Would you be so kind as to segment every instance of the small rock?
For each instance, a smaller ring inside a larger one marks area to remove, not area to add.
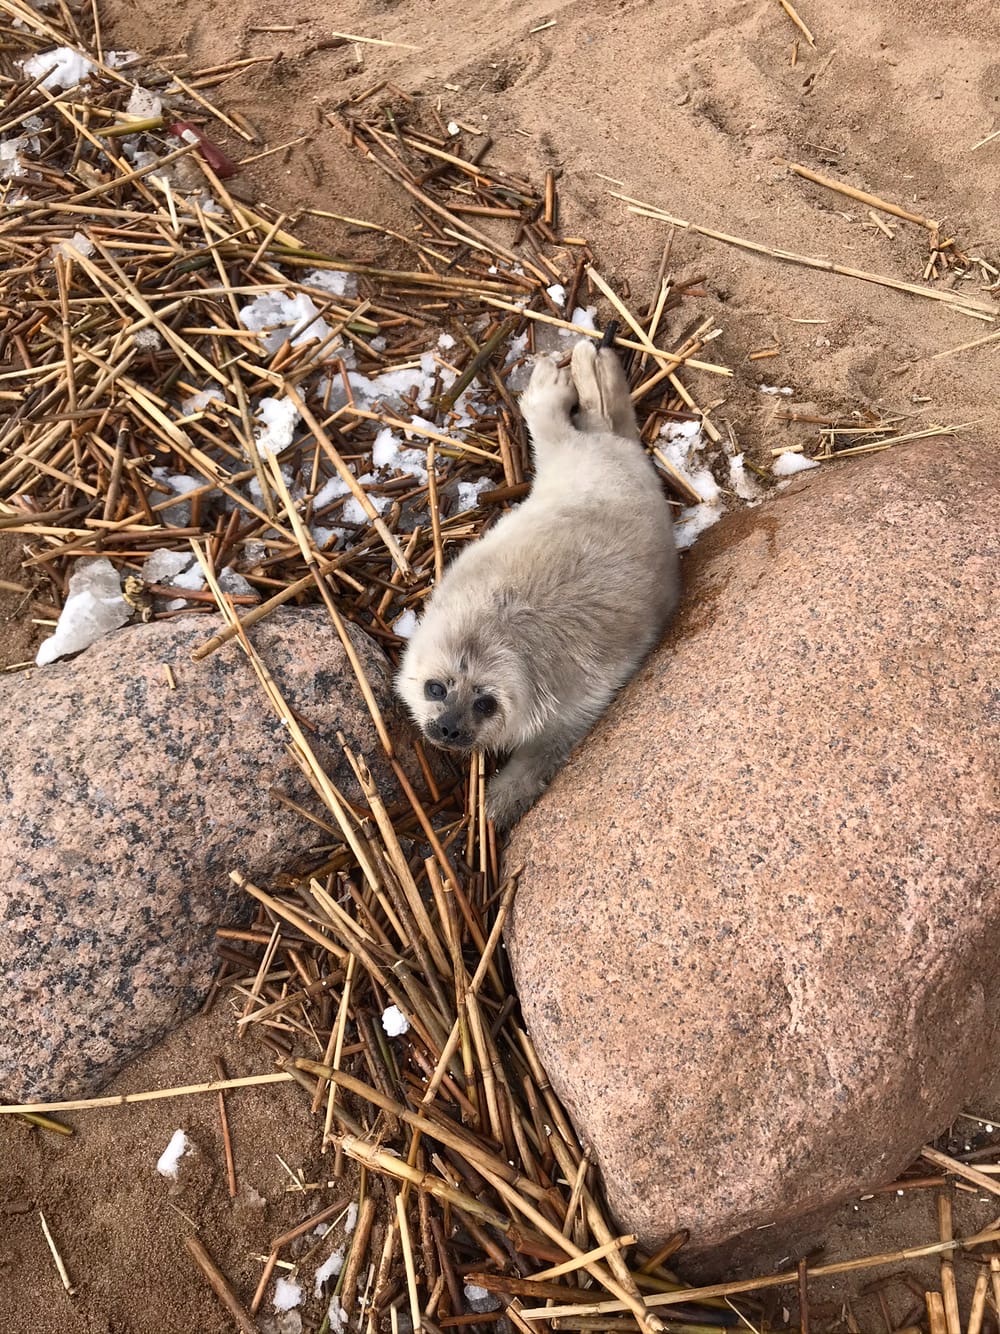
[[[686,599],[672,633],[514,833],[508,864],[523,866],[508,941],[523,1012],[550,1079],[595,1151],[620,1229],[639,1233],[647,1250],[686,1226],[696,1254],[763,1224],[784,1226],[796,1246],[793,1220],[889,1181],[950,1121],[1000,1058],[998,763],[1000,752],[1000,490],[994,447],[951,441],[906,447],[813,472],[768,506],[731,516],[702,539],[689,565]]]
[[[253,903],[228,877],[235,868],[255,882],[310,862],[310,846],[326,837],[272,794],[279,791],[316,810],[312,789],[286,754],[287,736],[238,644],[228,644],[198,664],[189,654],[220,629],[215,615],[135,626],[107,636],[74,660],[7,680],[0,706],[0,1100],[12,1102],[88,1095],[200,1004],[216,968],[215,929],[248,918]],[[333,782],[354,801],[362,796],[335,736],[340,729],[355,753],[364,756],[388,801],[399,794],[346,656],[324,610],[281,610],[252,630],[253,641],[290,705],[316,730],[309,737]],[[405,735],[408,726],[394,700],[389,663],[365,635],[351,630],[352,639],[390,729]]]

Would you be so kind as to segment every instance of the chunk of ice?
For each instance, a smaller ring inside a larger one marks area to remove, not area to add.
[[[154,118],[160,116],[162,112],[162,99],[155,93],[137,84],[133,87],[126,110],[129,115],[139,118]]]
[[[162,548],[154,550],[143,564],[143,578],[147,584],[172,584],[176,575],[190,566],[193,558],[190,554]]]
[[[231,566],[225,566],[219,574],[217,581],[222,591],[235,596],[240,595],[254,595],[256,591],[248,581]]]
[[[29,146],[29,140],[27,136],[20,136],[0,141],[0,181],[12,179],[26,174],[27,168],[21,157],[22,152]]]
[[[171,1180],[177,1180],[179,1173],[179,1164],[182,1157],[186,1154],[194,1152],[194,1146],[185,1133],[183,1129],[177,1129],[156,1164],[156,1170],[163,1178]]]
[[[562,307],[565,305],[567,292],[565,288],[562,284],[554,283],[547,288],[547,293],[550,298],[557,306]]]
[[[225,394],[220,388],[210,387],[204,390],[198,391],[182,399],[181,404],[182,411],[187,415],[203,411],[213,402],[226,403]]]
[[[78,563],[70,579],[68,596],[58,619],[54,633],[41,644],[36,655],[36,665],[48,665],[61,657],[79,652],[111,631],[124,626],[132,615],[132,609],[122,596],[119,576],[109,560],[102,558]]]
[[[316,269],[308,272],[303,279],[303,285],[311,287],[317,287],[326,291],[335,296],[348,296],[353,297],[357,292],[357,275],[334,269]]]
[[[189,568],[174,575],[170,582],[172,587],[192,591],[200,591],[205,585],[205,576],[199,564],[196,560]]]
[[[89,258],[94,252],[93,242],[77,229],[70,238],[64,239],[53,245],[52,250],[53,255],[60,255],[68,259],[75,259],[81,255]],[[143,330],[139,333],[156,331]],[[139,335],[135,335],[137,342]]]
[[[466,1284],[464,1288],[464,1295],[472,1311],[479,1313],[486,1313],[499,1309],[501,1302],[500,1298],[485,1288],[475,1284]]]

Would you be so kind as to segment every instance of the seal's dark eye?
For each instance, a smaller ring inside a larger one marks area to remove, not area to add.
[[[482,695],[475,700],[473,706],[473,711],[485,718],[493,716],[496,712],[498,708],[497,700],[492,696],[488,695]]]
[[[425,684],[425,695],[428,699],[437,700],[443,700],[447,694],[447,688],[442,682],[435,680],[428,680]]]

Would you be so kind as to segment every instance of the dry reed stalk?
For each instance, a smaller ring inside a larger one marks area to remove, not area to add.
[[[1000,1195],[1000,1184],[981,1171],[930,1146],[923,1146],[920,1156],[946,1172],[971,1183],[979,1189],[994,1195]]]
[[[45,1103],[34,1103],[0,1106],[0,1115],[90,1110],[100,1108],[117,1107],[169,1098],[222,1091],[232,1089],[286,1082],[293,1076],[283,1073],[268,1073],[176,1087],[127,1094],[105,1095],[88,1099],[68,1100]]]
[[[857,279],[946,304],[959,313],[972,317],[992,321],[997,318],[997,306],[960,293],[934,289],[843,265],[827,259],[800,254],[739,237],[677,218],[661,209],[615,192],[608,192],[627,204],[630,212],[669,224],[709,238],[785,262]]]
[[[1000,1230],[988,1230],[964,1239],[936,1243],[845,1261],[809,1267],[806,1272],[809,1279],[831,1275],[856,1272],[884,1265],[904,1263],[913,1259],[943,1254],[955,1250],[996,1244],[1000,1239]],[[709,1298],[730,1296],[798,1283],[799,1273],[797,1269],[755,1278],[649,1295],[644,1299],[647,1307],[658,1309],[683,1302],[703,1302]],[[557,1316],[583,1314],[612,1314],[626,1311],[630,1308],[622,1302],[603,1302],[587,1307],[545,1307],[521,1311],[521,1315],[527,1320],[550,1319]]]

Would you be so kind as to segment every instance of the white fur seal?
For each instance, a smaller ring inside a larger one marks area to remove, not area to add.
[[[660,637],[678,602],[679,580],[671,512],[654,465],[641,445],[628,386],[616,354],[587,340],[574,346],[571,370],[544,356],[537,361],[520,406],[532,437],[535,477],[529,497],[454,560],[430,598],[402,660],[396,687],[426,738],[438,747],[463,752],[474,748],[509,755],[487,787],[487,811],[500,829],[509,828],[535,800]]]

